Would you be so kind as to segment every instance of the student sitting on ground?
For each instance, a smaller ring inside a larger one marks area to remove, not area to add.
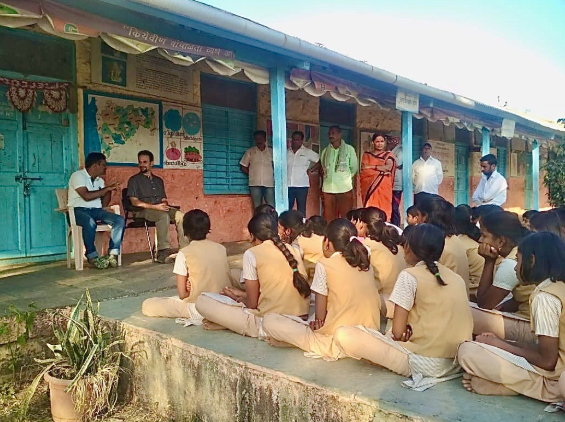
[[[518,249],[516,272],[521,283],[536,287],[531,297],[531,327],[536,337],[533,341],[522,343],[506,341],[492,333],[485,333],[478,336],[475,342],[468,341],[460,345],[458,353],[458,360],[465,372],[463,384],[469,391],[487,395],[510,395],[521,394],[541,401],[553,403],[565,400],[565,392],[559,388],[559,378],[565,371],[565,285],[565,243],[554,233],[543,232],[530,235],[523,240]]]
[[[266,204],[262,204],[257,207],[254,210],[253,216],[255,216],[259,214],[267,214],[271,215],[276,219],[274,220],[278,220],[278,214],[276,210],[272,205]]]
[[[406,266],[403,249],[399,245],[401,241],[401,237],[395,228],[387,225],[380,218],[380,217],[373,207],[363,210],[360,217],[366,230],[366,237],[363,243],[371,250],[370,260],[378,290],[385,300],[390,296],[399,274]],[[388,313],[392,319],[392,306]]]
[[[485,216],[493,212],[503,211],[503,208],[497,205],[491,204],[487,204],[489,205],[484,205],[476,207],[471,208],[471,222],[476,225],[480,228],[481,223],[481,219]]]
[[[270,312],[307,318],[309,306],[310,288],[306,279],[306,272],[298,250],[282,242],[277,233],[277,223],[272,215],[260,214],[251,219],[248,226],[253,246],[243,254],[243,276],[246,290],[226,287],[220,293],[233,300],[224,303],[211,296],[201,295],[196,302],[197,311],[204,316],[203,327],[210,330],[227,329],[246,336],[264,338],[262,327],[263,315]]]
[[[465,246],[457,236],[454,221],[455,210],[452,204],[440,197],[435,196],[420,202],[418,208],[422,216],[422,220],[426,223],[431,224],[439,228],[445,234],[445,246],[439,262],[449,268],[462,277],[466,284],[467,288],[469,287],[469,265]]]
[[[521,285],[515,271],[518,247],[524,236],[530,233],[522,226],[517,214],[504,211],[500,211],[489,214],[482,218],[479,254],[485,258],[484,268],[477,291],[477,306],[471,307],[474,321],[474,334],[493,333],[502,338],[517,341],[536,341],[530,329],[529,297],[535,287],[531,285]],[[511,292],[512,299],[504,301]]]
[[[189,244],[180,250],[176,257],[173,273],[177,276],[177,288],[178,296],[171,297],[151,298],[144,301],[142,305],[143,315],[155,317],[180,318],[190,319],[193,324],[200,324],[203,318],[196,309],[195,303],[201,292],[218,292],[232,284],[226,249],[224,246],[206,239],[207,235],[210,231],[211,224],[208,214],[201,210],[195,209],[186,213],[183,218],[183,230],[191,240]]]
[[[406,215],[407,213],[406,221],[408,225],[413,226],[411,225],[416,225],[422,222],[422,218],[420,213],[418,209],[415,205],[413,205],[407,208]]]
[[[529,230],[532,230],[530,223],[531,218],[540,212],[536,210],[526,210],[522,215],[521,219],[523,226]]]
[[[309,276],[309,280],[312,279],[316,263],[323,257],[323,244],[327,223],[325,219],[321,216],[317,215],[309,218],[306,222],[305,228],[301,235],[298,237],[297,242],[304,254],[304,264]]]
[[[476,225],[471,222],[471,208],[467,205],[460,205],[455,208],[455,216],[454,223],[456,232],[459,238],[465,247],[469,268],[469,291],[471,297],[476,298],[476,293],[483,270],[484,264],[484,259],[478,252],[480,234],[480,230]]]
[[[531,229],[535,232],[551,232],[557,235],[563,239],[565,236],[565,226],[561,220],[558,214],[555,210],[539,212],[531,217],[529,221]]]
[[[294,210],[288,210],[281,213],[278,219],[277,226],[278,235],[282,241],[299,251],[301,259],[303,260],[304,252],[299,244],[298,239],[306,227],[304,215],[300,211]]]
[[[348,212],[346,218],[348,220],[356,227],[358,234],[359,237],[361,237],[360,231],[361,227],[360,215],[362,211],[365,208],[356,208],[358,209],[353,209]]]
[[[472,319],[469,309],[465,284],[461,277],[446,267],[436,262],[442,254],[444,246],[444,235],[437,227],[427,224],[422,224],[413,227],[407,235],[407,243],[404,248],[406,262],[410,267],[401,272],[389,299],[395,306],[391,332],[384,335],[374,328],[354,326],[346,326],[338,328],[335,334],[335,342],[345,354],[356,359],[364,359],[404,376],[416,379],[420,376],[431,378],[447,377],[458,372],[459,368],[454,359],[458,346],[461,342],[472,338]],[[409,385],[415,389],[423,386],[417,382]],[[427,380],[425,384],[433,384],[438,380]]]
[[[342,356],[333,341],[333,334],[338,327],[344,325],[362,325],[376,330],[380,325],[381,300],[375,284],[367,250],[356,238],[357,233],[353,224],[345,219],[337,219],[328,224],[326,237],[324,241],[324,257],[317,262],[312,290],[315,294],[315,320],[307,324],[302,321],[271,313],[264,316],[263,327],[268,337],[268,342],[274,346],[295,346],[307,352],[329,359],[337,359]]]

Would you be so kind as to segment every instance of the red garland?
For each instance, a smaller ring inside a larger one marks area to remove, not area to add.
[[[44,82],[23,80],[0,77],[0,84],[8,86],[7,98],[16,109],[23,113],[28,112],[34,106],[37,96],[37,91],[43,91],[44,103],[50,110],[57,113],[64,112],[67,108],[67,91],[70,84],[59,82]]]

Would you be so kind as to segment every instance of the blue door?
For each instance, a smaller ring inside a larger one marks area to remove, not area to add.
[[[533,189],[532,166],[532,154],[533,153],[530,152],[521,154],[523,160],[525,160],[525,168],[526,174],[525,172],[524,187],[524,205],[525,209],[533,209]]]
[[[455,187],[454,191],[455,203],[456,205],[469,203],[469,194],[468,181],[469,173],[468,169],[469,163],[469,147],[465,145],[456,145],[455,150],[456,159],[455,166]]]
[[[66,187],[70,176],[72,153],[68,115],[64,113],[50,113],[37,107],[25,114],[15,111],[7,101],[5,95],[0,88],[0,194],[5,199],[0,206],[0,217],[5,223],[0,231],[3,240],[0,244],[0,259],[48,256],[66,253],[65,239],[66,229],[63,214],[54,211],[58,206],[54,189]],[[38,95],[37,105],[42,103],[41,95]],[[2,148],[2,135],[4,139]]]

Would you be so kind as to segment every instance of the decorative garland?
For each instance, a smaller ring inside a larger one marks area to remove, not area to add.
[[[55,82],[47,82],[31,81],[7,78],[0,76],[0,84],[8,86],[7,98],[14,107],[20,112],[25,113],[31,110],[35,103],[37,98],[37,91],[43,91],[43,102],[52,112],[59,113],[63,112],[67,109],[68,99],[68,91],[69,83]]]

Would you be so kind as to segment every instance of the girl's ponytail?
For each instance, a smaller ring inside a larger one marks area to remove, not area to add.
[[[388,226],[382,218],[382,211],[374,207],[370,207],[363,210],[360,217],[361,221],[366,224],[368,237],[375,241],[383,243],[390,251],[394,255],[398,254],[398,246],[401,242],[401,237],[395,227]]]
[[[287,247],[285,243],[283,243],[279,236],[275,235],[270,238],[270,239],[274,244],[281,252],[285,257],[289,265],[293,271],[293,284],[296,289],[302,297],[306,298],[310,296],[311,292],[310,287],[306,279],[299,273],[298,268],[298,262],[290,251]]]
[[[357,267],[362,271],[366,271],[370,268],[370,264],[369,253],[366,247],[355,237],[351,237],[349,242],[345,248],[342,253],[347,262],[353,267]]]
[[[441,277],[438,266],[437,266],[436,262],[432,261],[424,261],[426,266],[431,273],[435,276],[437,281],[439,285],[445,286],[446,284]]]
[[[439,285],[444,286],[446,285],[439,272],[439,269],[436,262],[441,258],[445,244],[445,236],[443,231],[434,225],[428,224],[420,224],[413,227],[410,231],[406,232],[406,244],[411,252],[420,260],[424,262],[427,268],[435,277]]]

